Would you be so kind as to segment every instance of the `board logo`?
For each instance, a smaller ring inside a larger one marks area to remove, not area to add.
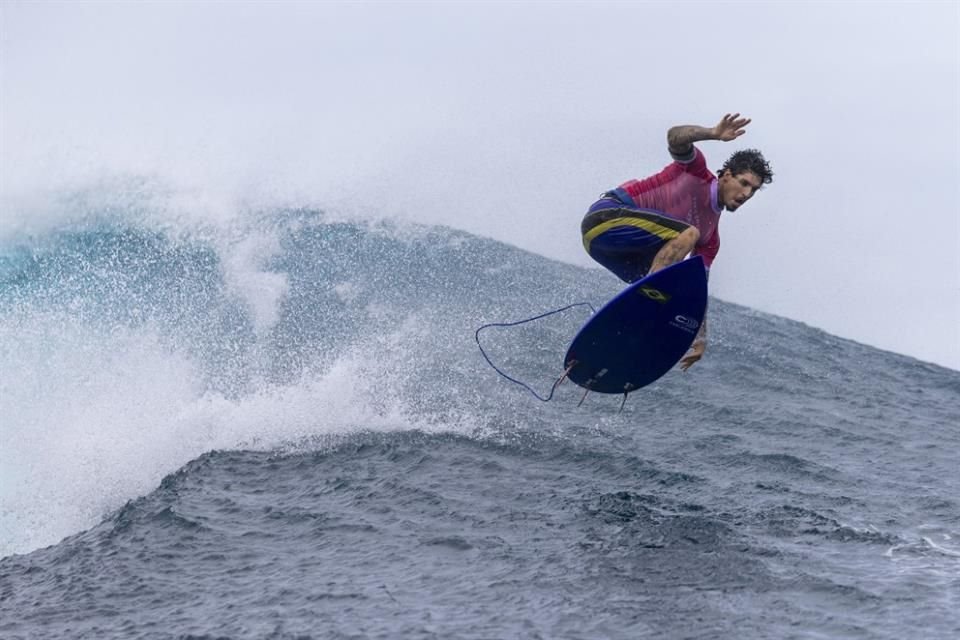
[[[651,299],[662,304],[666,304],[670,300],[670,296],[655,288],[647,286],[640,287],[640,292]]]
[[[670,325],[683,330],[689,333],[695,333],[698,329],[701,323],[697,320],[683,315],[676,315],[673,320],[670,321]]]

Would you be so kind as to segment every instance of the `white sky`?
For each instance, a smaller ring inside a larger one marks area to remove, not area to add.
[[[774,166],[776,182],[739,211],[723,217],[721,251],[712,273],[712,295],[802,321],[842,336],[960,370],[960,2],[771,2],[338,4],[326,3],[44,3],[3,1],[0,5],[0,194],[7,203],[39,189],[77,184],[117,172],[160,175],[171,181],[243,198],[272,197],[349,212],[374,211],[427,223],[442,223],[505,241],[556,259],[590,267],[579,238],[580,218],[598,193],[630,178],[649,175],[666,165],[665,132],[674,123],[712,126],[728,110],[754,118],[746,136],[733,143],[702,143],[712,169],[737,148],[760,147]],[[30,223],[5,204],[0,232]]]

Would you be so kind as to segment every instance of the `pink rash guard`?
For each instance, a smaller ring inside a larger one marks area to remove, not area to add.
[[[617,190],[621,196],[628,195],[637,208],[658,210],[670,217],[696,227],[701,235],[692,254],[702,256],[708,269],[718,253],[720,244],[719,227],[721,208],[718,202],[717,177],[707,168],[706,159],[700,150],[693,146],[692,152],[686,157],[673,156],[675,161],[656,174],[647,178],[630,180],[622,184]]]

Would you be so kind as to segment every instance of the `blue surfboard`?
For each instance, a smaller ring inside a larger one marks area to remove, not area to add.
[[[624,394],[650,384],[668,372],[686,353],[697,334],[705,316],[707,301],[707,279],[702,257],[697,256],[663,269],[632,284],[596,312],[581,329],[572,341],[564,360],[568,378],[578,385],[594,392]]]

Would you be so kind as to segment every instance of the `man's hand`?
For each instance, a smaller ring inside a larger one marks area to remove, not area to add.
[[[691,151],[691,145],[700,141],[709,140],[731,141],[745,133],[744,127],[752,121],[747,118],[741,118],[739,113],[726,114],[716,126],[709,128],[693,125],[679,125],[671,128],[667,134],[669,150],[676,156],[683,156]]]
[[[750,123],[752,119],[746,118],[741,118],[739,113],[733,114],[726,114],[716,126],[712,130],[714,139],[724,141],[731,141],[744,134],[746,125]]]
[[[685,356],[681,359],[680,368],[684,371],[688,370],[692,365],[701,359],[705,349],[706,344],[706,340],[696,340]]]

